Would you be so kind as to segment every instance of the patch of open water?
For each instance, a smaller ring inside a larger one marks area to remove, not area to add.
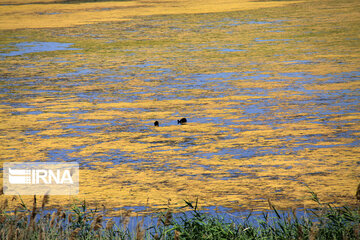
[[[30,53],[44,52],[49,51],[70,50],[81,50],[77,48],[72,48],[70,47],[74,44],[70,43],[49,42],[21,42],[23,43],[18,43],[14,44],[14,47],[18,48],[18,50],[9,52],[10,53],[0,53],[0,56],[19,56]]]

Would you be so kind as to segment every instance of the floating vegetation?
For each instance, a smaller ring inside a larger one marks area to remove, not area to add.
[[[164,3],[129,1],[62,4],[35,4],[1,5],[0,24],[0,161],[75,161],[80,163],[80,192],[77,199],[86,199],[89,203],[106,202],[107,208],[115,210],[123,206],[141,207],[147,204],[155,209],[167,206],[167,199],[171,197],[173,208],[183,204],[183,199],[199,199],[205,207],[221,205],[235,209],[267,209],[267,198],[273,199],[274,204],[285,207],[313,206],[313,202],[303,198],[307,183],[325,202],[336,201],[335,205],[353,204],[353,190],[359,182],[359,127],[359,31],[358,2],[354,0],[343,2],[327,0],[314,2],[280,1],[229,1],[224,5],[212,0],[204,9],[195,4],[168,2]],[[20,54],[13,54],[30,43],[48,48]],[[66,196],[58,196],[51,199],[54,206],[73,200]],[[186,125],[177,125],[177,120],[185,116],[188,120]],[[61,48],[50,48],[45,43],[57,43]],[[23,202],[32,202],[32,196],[23,196]],[[161,123],[158,128],[153,126],[156,120]]]

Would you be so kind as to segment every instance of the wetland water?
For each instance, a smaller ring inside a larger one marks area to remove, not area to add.
[[[336,21],[343,14],[353,14],[352,6],[356,1],[346,3],[340,10],[334,2],[316,4],[309,13],[305,3],[282,7],[234,12],[144,17],[125,22],[112,22],[76,26],[65,28],[2,30],[0,57],[1,61],[0,94],[1,161],[77,161],[80,165],[80,194],[76,197],[94,204],[106,204],[108,208],[120,209],[125,206],[136,207],[165,207],[169,201],[174,206],[184,205],[182,199],[193,200],[197,198],[203,206],[223,206],[235,209],[260,209],[266,207],[268,198],[282,207],[301,207],[310,203],[307,199],[307,185],[325,201],[334,201],[341,204],[354,202],[353,196],[360,177],[359,140],[359,87],[359,37],[359,18]],[[69,197],[51,197],[55,204],[69,199]],[[187,117],[187,125],[177,125],[177,119]],[[161,123],[159,127],[152,126],[155,119]]]

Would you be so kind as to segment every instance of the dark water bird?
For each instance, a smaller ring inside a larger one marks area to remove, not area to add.
[[[159,123],[160,122],[156,121],[154,122],[154,126],[159,127]]]
[[[182,118],[179,120],[177,120],[178,124],[182,124],[180,125],[186,124],[187,120],[186,118]]]

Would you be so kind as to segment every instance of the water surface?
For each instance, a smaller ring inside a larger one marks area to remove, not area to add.
[[[359,176],[359,95],[358,40],[347,40],[357,31],[352,18],[331,24],[323,20],[342,16],[344,10],[333,6],[322,8],[321,3],[310,17],[306,11],[293,11],[293,6],[236,12],[145,17],[125,22],[114,22],[84,25],[70,28],[30,29],[5,32],[3,36],[0,84],[0,161],[75,161],[80,163],[80,193],[76,198],[88,200],[91,204],[106,203],[108,208],[118,209],[125,206],[162,208],[170,198],[173,206],[183,205],[183,199],[192,200],[198,198],[202,206],[221,206],[238,210],[267,208],[268,197],[281,207],[301,207],[310,203],[306,197],[309,186],[325,200],[351,204]],[[177,125],[177,120],[183,117],[188,118],[188,125]],[[53,203],[68,201],[68,197],[53,197]],[[160,127],[153,127],[154,120],[160,121]]]

